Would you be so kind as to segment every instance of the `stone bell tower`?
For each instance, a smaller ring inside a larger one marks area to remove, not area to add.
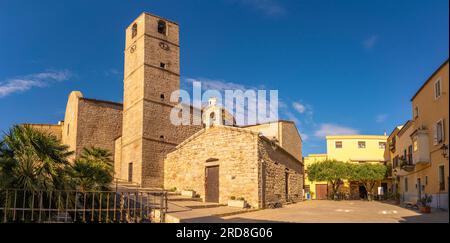
[[[163,187],[163,162],[165,155],[185,138],[178,135],[179,129],[172,125],[170,121],[170,113],[176,102],[169,102],[172,92],[178,90],[180,86],[179,37],[179,26],[174,22],[143,12],[126,30],[125,58],[124,69],[123,126],[121,148],[121,165],[120,178],[149,187]]]

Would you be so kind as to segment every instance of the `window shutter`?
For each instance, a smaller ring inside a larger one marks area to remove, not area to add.
[[[436,145],[438,144],[437,131],[437,123],[434,123],[433,126],[433,144]]]

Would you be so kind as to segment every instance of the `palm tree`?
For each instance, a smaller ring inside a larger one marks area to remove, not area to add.
[[[9,130],[9,132],[4,135],[3,139],[0,143],[0,188],[10,188],[21,189],[29,191],[48,190],[60,190],[69,189],[71,186],[64,169],[69,165],[68,157],[73,153],[68,151],[68,147],[61,144],[59,140],[54,136],[37,130],[29,126],[16,125]]]
[[[112,154],[106,150],[100,148],[93,147],[89,148],[85,148],[80,156],[80,158],[75,161],[70,170],[70,174],[73,180],[75,185],[77,185],[77,190],[84,191],[105,191],[110,189],[109,187],[113,179],[113,165]]]

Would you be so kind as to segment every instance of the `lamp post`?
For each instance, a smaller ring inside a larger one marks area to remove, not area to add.
[[[441,148],[442,152],[442,156],[447,159],[449,158],[449,146],[445,144],[444,145],[443,144]]]

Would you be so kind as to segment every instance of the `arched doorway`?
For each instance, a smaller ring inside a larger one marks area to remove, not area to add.
[[[359,187],[359,195],[360,199],[367,199],[368,197],[368,193],[365,187],[365,186],[360,184]]]

